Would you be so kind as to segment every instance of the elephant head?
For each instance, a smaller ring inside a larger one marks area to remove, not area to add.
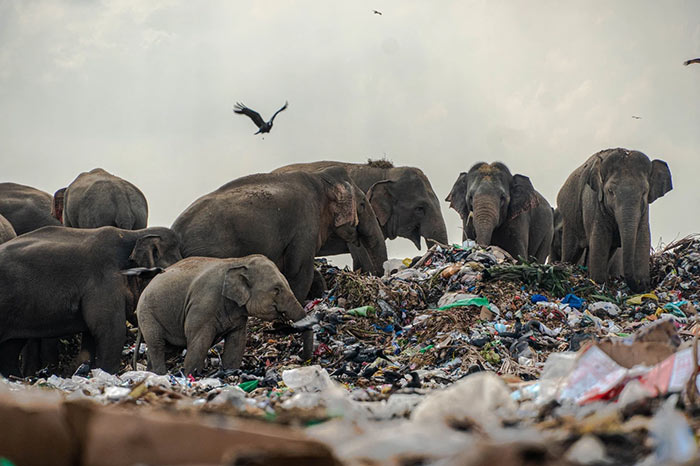
[[[647,284],[639,283],[639,277],[648,281],[648,274],[640,273],[640,269],[648,271],[649,251],[650,247],[648,211],[649,205],[672,189],[671,173],[666,162],[659,160],[650,161],[644,153],[619,148],[604,151],[596,155],[583,174],[587,185],[594,193],[599,207],[607,217],[613,219],[622,249],[622,256],[624,276],[631,288],[637,290],[645,288]]]
[[[527,176],[517,174],[513,176],[504,164],[497,162],[490,164],[482,162],[476,164],[466,173],[461,173],[446,200],[450,203],[450,207],[457,211],[463,220],[464,234],[465,238],[475,239],[482,246],[490,245],[494,230],[507,222],[515,219],[522,214],[539,205],[535,189]]]
[[[60,222],[63,223],[63,215],[65,199],[65,193],[67,188],[64,187],[56,191],[53,197],[52,204],[51,215],[55,218]]]
[[[393,168],[394,171],[401,170],[400,175],[394,178],[382,180],[373,184],[367,192],[367,197],[370,201],[386,238],[394,239],[398,236],[407,238],[413,242],[417,248],[421,249],[421,237],[425,238],[428,247],[432,246],[434,240],[444,244],[448,243],[447,230],[441,213],[439,201],[432,188],[426,176],[419,169],[410,167]]]
[[[137,237],[129,258],[135,267],[139,267],[152,268],[157,267],[166,268],[182,259],[180,248],[179,239],[176,233],[168,228],[157,227],[138,230],[133,232]]]
[[[225,298],[246,309],[248,315],[268,321],[275,320],[289,321],[302,324],[307,316],[304,310],[295,297],[287,281],[276,266],[268,259],[261,255],[252,255],[244,258],[242,264],[229,268],[224,275],[222,294]],[[310,328],[303,331],[303,358],[308,360],[311,356],[313,349],[313,332]]]

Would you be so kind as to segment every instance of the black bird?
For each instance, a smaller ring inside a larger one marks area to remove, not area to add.
[[[277,111],[267,123],[262,118],[259,113],[247,107],[243,104],[237,102],[234,108],[234,112],[238,114],[243,114],[249,117],[255,124],[259,129],[255,134],[265,133],[269,133],[272,128],[274,119],[278,113],[286,109],[288,105],[288,102],[285,102],[284,106]]]
[[[382,12],[379,11],[375,9],[374,11],[373,9],[373,13],[377,15],[382,15]]]
[[[638,116],[634,116],[633,114],[632,118],[635,119],[640,119],[642,118]]]
[[[700,58],[696,58],[688,60],[683,63],[686,67],[687,66],[690,64],[700,64]]]

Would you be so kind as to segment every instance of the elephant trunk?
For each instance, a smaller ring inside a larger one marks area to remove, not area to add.
[[[635,263],[637,235],[640,218],[640,213],[638,208],[628,207],[619,210],[616,216],[622,247],[624,277],[631,289],[636,291],[638,287],[635,277]]]
[[[473,217],[476,234],[476,240],[480,246],[485,247],[491,244],[492,234],[498,224],[499,208],[499,204],[497,200],[496,201],[482,197],[474,199]]]
[[[426,221],[421,223],[420,229],[420,233],[423,238],[425,238],[428,248],[432,247],[435,243],[433,242],[436,241],[442,244],[448,244],[447,228],[443,219],[438,213],[432,218],[430,218]]]
[[[312,358],[314,346],[314,333],[312,327],[318,320],[317,316],[313,315],[307,316],[303,308],[290,292],[292,304],[287,307],[286,316],[293,321],[292,327],[302,330],[302,360],[308,360]]]

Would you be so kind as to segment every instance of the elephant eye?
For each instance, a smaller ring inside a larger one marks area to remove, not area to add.
[[[415,211],[416,215],[421,216],[423,216],[425,212],[425,210],[423,207],[419,206],[415,208]]]

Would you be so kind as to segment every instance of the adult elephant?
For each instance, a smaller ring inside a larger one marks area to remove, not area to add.
[[[622,148],[615,148],[601,151],[593,155],[570,175],[558,193],[557,204],[562,216],[562,260],[575,263],[584,251],[588,250],[588,265],[590,278],[602,284],[607,278],[609,262],[617,247],[622,247],[622,266],[625,280],[633,291],[647,290],[649,286],[649,260],[650,248],[649,205],[672,189],[671,173],[665,161],[651,160],[643,153]]]
[[[447,231],[438,200],[427,177],[420,169],[412,167],[395,167],[388,161],[370,161],[366,164],[350,163],[331,161],[321,161],[317,162],[293,164],[278,168],[276,172],[296,170],[300,169],[307,170],[320,169],[333,166],[339,166],[345,168],[353,182],[365,193],[377,217],[385,239],[406,238],[412,241],[419,250],[421,247],[421,238],[424,238],[429,248],[436,241],[444,244],[448,243]],[[327,245],[324,251],[326,255],[348,253],[348,248],[341,243],[337,241]]]
[[[9,241],[17,236],[15,231],[12,225],[4,216],[0,215],[0,244]]]
[[[122,272],[132,269],[129,273],[151,272],[154,267],[166,267],[181,259],[178,237],[171,229],[159,227],[132,231],[108,227],[96,229],[79,229],[56,227],[46,227],[23,235],[0,245],[0,321],[0,373],[7,375],[19,375],[19,353],[27,339],[60,337],[86,331],[96,345],[95,359],[97,366],[109,372],[115,372],[119,367],[121,353],[125,338],[125,320],[135,307],[129,276]]]
[[[181,236],[183,256],[203,256],[223,258],[240,257],[252,254],[263,254],[275,263],[286,277],[295,296],[301,302],[307,296],[314,274],[314,258],[329,236],[334,233],[344,241],[358,245],[358,220],[355,188],[343,167],[331,167],[317,172],[296,171],[288,173],[256,174],[237,179],[198,199],[175,220],[171,228]]]
[[[481,246],[497,245],[515,257],[534,258],[539,262],[545,262],[551,247],[553,231],[552,209],[546,199],[535,190],[529,178],[520,174],[512,175],[507,166],[499,162],[492,163],[478,162],[469,171],[460,174],[446,200],[450,203],[450,207],[458,212],[463,222],[463,237],[477,241]]]
[[[62,221],[65,226],[77,228],[97,228],[103,226],[113,226],[124,229],[133,230],[146,228],[148,216],[148,205],[145,197],[139,189],[131,183],[100,168],[96,168],[88,172],[83,172],[66,188],[59,189],[54,195],[52,212],[55,217]]]
[[[349,252],[353,259],[354,269],[371,273],[379,276],[383,275],[383,265],[387,258],[387,252],[383,232],[373,208],[363,191],[353,183],[353,188],[358,215],[358,236],[361,246],[346,242],[334,233],[328,237],[318,252],[318,256],[329,256]],[[310,164],[299,164],[295,166],[286,167],[273,171],[273,173],[288,173],[296,171],[302,171],[312,173],[323,169]]]
[[[16,234],[20,235],[37,229],[46,226],[60,225],[60,222],[51,215],[52,203],[52,197],[50,194],[32,187],[14,183],[0,183],[0,215],[4,216],[11,224]]]

